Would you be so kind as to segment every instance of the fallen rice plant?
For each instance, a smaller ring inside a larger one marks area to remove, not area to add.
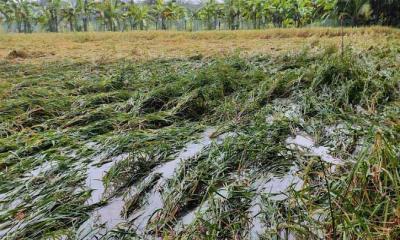
[[[0,236],[6,239],[68,239],[95,238],[129,239],[161,237],[167,239],[364,239],[398,239],[400,184],[398,164],[400,154],[399,43],[359,52],[348,48],[343,58],[333,46],[321,52],[302,51],[274,56],[264,55],[249,57],[153,60],[141,62],[125,61],[95,65],[91,63],[54,62],[41,66],[25,63],[0,65],[0,77],[9,83],[0,93]]]

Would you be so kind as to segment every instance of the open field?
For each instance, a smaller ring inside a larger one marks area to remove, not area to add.
[[[400,239],[400,233],[400,35],[397,29],[375,28],[346,29],[346,51],[341,55],[339,29],[285,29],[281,30],[189,33],[166,32],[0,35],[0,238],[8,239],[189,239]]]
[[[309,29],[273,29],[269,30],[204,32],[191,33],[187,32],[166,32],[154,31],[111,33],[88,33],[28,34],[6,34],[0,35],[0,58],[5,59],[14,50],[22,52],[20,57],[11,56],[8,58],[20,62],[40,63],[46,61],[72,60],[77,61],[112,61],[117,59],[146,60],[162,58],[183,58],[201,55],[205,57],[224,56],[237,52],[243,55],[268,54],[275,55],[293,51],[298,51],[306,47],[319,51],[323,47],[333,45],[338,46],[340,42],[340,28],[311,28]],[[398,40],[400,32],[394,29],[381,27],[345,29],[345,40],[347,44],[360,49],[367,49],[371,47],[378,46],[387,41]]]

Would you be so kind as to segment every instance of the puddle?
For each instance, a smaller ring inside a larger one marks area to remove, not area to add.
[[[287,230],[281,230],[279,234],[280,238],[280,239],[291,240],[296,240],[296,238],[293,232],[291,232]]]
[[[177,234],[185,230],[185,227],[191,224],[196,220],[196,216],[200,214],[202,218],[206,220],[207,221],[212,221],[213,216],[205,214],[206,212],[209,208],[210,204],[210,200],[217,200],[222,201],[228,198],[229,193],[228,188],[228,186],[225,186],[218,188],[215,192],[204,201],[202,202],[192,210],[187,212],[184,216],[179,219],[175,225],[174,230]],[[231,172],[230,177],[233,181],[243,181],[246,179],[242,179],[242,175],[237,173],[232,173]],[[233,133],[229,133],[223,137],[222,138],[229,136],[235,136],[237,135]]]
[[[149,220],[155,211],[163,207],[163,202],[160,190],[164,187],[168,180],[172,178],[181,161],[188,159],[197,155],[206,147],[210,145],[214,141],[220,143],[225,138],[232,135],[228,134],[224,134],[214,139],[210,137],[216,130],[212,128],[207,128],[202,134],[200,139],[189,143],[185,147],[177,156],[174,160],[163,164],[155,168],[144,181],[152,176],[159,173],[161,177],[155,185],[147,195],[147,204],[138,211],[131,215],[128,220],[132,220],[134,225],[137,227],[137,232],[143,234]],[[95,210],[91,214],[89,219],[80,227],[78,237],[80,239],[89,239],[106,234],[106,232],[114,228],[127,220],[123,218],[122,214],[123,208],[125,204],[124,197],[120,196],[113,199],[106,205]],[[100,158],[91,165],[88,171],[88,176],[86,180],[86,186],[94,189],[92,195],[86,204],[92,204],[100,202],[103,196],[105,189],[102,179],[108,170],[117,162],[127,157],[127,154],[123,154],[114,158],[110,162],[98,167],[95,165],[103,158]],[[131,188],[128,193],[132,191]]]
[[[106,235],[108,231],[114,228],[118,225],[124,221],[122,214],[122,207],[124,204],[123,197],[118,197],[113,199],[106,205],[97,209],[92,212],[89,219],[80,226],[77,237],[79,239],[101,239],[101,235],[102,236]]]
[[[213,128],[208,128],[202,133],[201,138],[195,141],[188,143],[175,159],[171,161],[156,167],[152,174],[162,174],[163,179],[167,180],[172,178],[176,169],[179,166],[180,162],[193,157],[199,154],[203,149],[211,144],[213,140],[210,136],[217,131]],[[221,143],[225,138],[233,135],[225,133],[221,135],[214,139],[217,143]]]
[[[137,228],[138,233],[144,233],[144,231],[150,218],[154,213],[154,212],[163,207],[163,202],[161,194],[161,190],[165,185],[169,179],[173,177],[176,170],[181,162],[185,160],[193,157],[200,153],[203,149],[211,144],[213,140],[210,136],[215,132],[215,128],[207,128],[202,134],[200,139],[192,142],[189,142],[174,160],[170,161],[155,168],[154,170],[149,176],[156,174],[161,174],[162,178],[158,180],[158,182],[147,195],[147,204],[140,210],[131,216],[130,219],[133,219],[133,223]],[[214,140],[218,143],[228,136],[228,135],[221,135]]]
[[[27,177],[28,175],[32,177],[36,177],[40,175],[45,173],[50,170],[57,165],[57,163],[52,161],[48,161],[46,162],[45,162],[35,168],[28,174],[27,173]]]
[[[123,219],[121,215],[121,210],[120,206],[124,204],[122,197],[117,197],[119,198],[114,198],[111,202],[104,207],[100,208],[99,209],[95,211],[95,215],[99,218],[100,218],[98,222],[102,222],[106,224],[106,228],[111,229],[120,223]],[[104,219],[102,218],[107,217]]]
[[[265,228],[266,228],[265,224],[262,220],[262,207],[261,209],[262,203],[261,194],[263,187],[263,183],[264,185],[266,181],[258,180],[255,184],[257,188],[256,191],[256,195],[252,201],[251,204],[251,208],[249,209],[250,213],[250,216],[252,220],[252,224],[251,224],[249,232],[250,234],[250,239],[259,239],[259,236],[263,233]]]
[[[293,145],[301,147],[307,149],[310,155],[316,156],[320,157],[322,161],[336,165],[340,165],[343,164],[342,160],[338,158],[333,157],[330,153],[329,149],[326,147],[322,146],[316,147],[314,142],[312,138],[308,137],[309,136],[296,135],[296,137],[294,138],[290,137],[286,139],[286,143],[289,145]]]
[[[195,219],[196,215],[197,212],[201,211],[200,209],[204,208],[204,209],[208,206],[208,202],[205,202],[205,203],[186,214],[181,220],[181,225],[183,225],[183,226],[191,224]],[[205,207],[200,207],[203,206]]]
[[[225,138],[235,136],[237,136],[233,133],[225,133],[215,138],[216,139],[211,138],[212,134],[216,131],[214,128],[208,128],[202,133],[202,137],[198,140],[188,143],[182,151],[178,155],[174,160],[166,163],[156,168],[150,176],[153,174],[160,174],[163,176],[161,178],[152,190],[148,195],[148,204],[144,208],[140,210],[132,216],[133,221],[139,232],[143,233],[151,216],[155,213],[154,212],[163,207],[163,202],[161,194],[161,189],[163,189],[168,180],[172,178],[181,161],[183,161],[193,157],[199,154],[205,147],[209,146],[212,142],[216,142],[218,144],[222,143]],[[192,216],[187,216],[185,220],[187,222],[191,222],[195,215],[193,211]]]
[[[252,206],[250,209],[250,215],[252,219],[252,222],[250,230],[250,239],[259,239],[259,237],[265,230],[267,226],[265,224],[262,219],[262,203],[261,194],[268,194],[270,200],[277,201],[285,200],[287,198],[286,194],[289,190],[290,187],[297,191],[301,189],[304,183],[302,179],[297,176],[298,168],[297,166],[292,166],[288,172],[283,176],[272,176],[269,178],[260,179],[255,182],[254,186],[256,189],[256,195],[252,202]]]
[[[133,225],[134,225],[138,233],[145,233],[145,229],[147,225],[150,218],[156,210],[161,209],[163,206],[163,202],[160,190],[161,190],[160,187],[165,184],[165,180],[164,179],[160,179],[159,181],[147,195],[148,195],[147,199],[147,203],[143,209],[135,213],[129,218],[133,220]]]
[[[315,145],[313,140],[311,138],[302,136],[303,135],[296,135],[296,137],[294,138],[289,137],[286,141],[286,143],[290,144],[294,144],[299,146],[307,148],[311,148]]]
[[[250,230],[250,239],[259,239],[259,235],[263,233],[267,227],[262,220],[262,209],[261,194],[270,194],[269,199],[273,201],[281,201],[287,198],[286,194],[291,186],[296,191],[300,191],[304,183],[304,181],[295,174],[299,171],[298,166],[294,165],[290,169],[284,176],[272,176],[268,178],[257,180],[255,184],[256,192],[256,196],[253,200],[250,212],[252,219],[252,224]],[[294,138],[290,137],[286,139],[286,143],[290,146],[299,148],[314,156],[319,156],[324,161],[333,164],[333,166],[343,164],[341,160],[332,156],[328,148],[323,146],[316,147],[313,139],[306,135],[296,135]],[[291,233],[283,230],[279,235],[285,239],[295,239],[295,236]]]
[[[107,232],[115,227],[124,220],[121,215],[124,202],[122,197],[117,197],[112,199],[104,206],[96,209],[92,211],[88,220],[82,224],[78,230],[78,239],[93,239],[106,234]],[[113,165],[122,160],[126,159],[129,155],[127,152],[111,158],[111,161],[99,166],[98,165],[104,157],[102,154],[96,157],[92,163],[89,166],[87,173],[87,177],[84,185],[88,188],[93,189],[90,198],[86,201],[86,205],[90,205],[99,203],[103,199],[105,191],[105,187],[102,180]]]
[[[27,223],[22,221],[18,221],[18,222],[11,223],[11,222],[5,223],[4,222],[5,226],[4,225],[0,225],[0,237],[2,240],[4,236],[5,237],[7,238],[4,239],[13,239],[15,238],[10,238],[5,236],[9,235],[8,236],[12,235],[11,236],[15,233],[18,232],[18,229],[23,229],[27,224]],[[10,224],[8,225],[7,225],[8,223]],[[4,229],[1,229],[2,228]]]
[[[87,205],[90,205],[98,203],[102,200],[105,191],[105,187],[102,180],[103,178],[113,165],[122,160],[127,158],[130,155],[127,153],[125,153],[112,158],[111,157],[111,161],[100,166],[98,166],[98,165],[102,158],[100,157],[95,160],[89,167],[87,174],[87,177],[85,182],[85,186],[94,190],[91,192],[91,196],[86,202]]]
[[[262,193],[266,193],[271,195],[273,195],[268,198],[275,201],[283,200],[287,198],[285,194],[291,186],[294,190],[298,191],[302,188],[303,184],[304,183],[302,179],[296,175],[298,171],[299,170],[297,166],[292,166],[289,171],[289,172],[282,176],[276,177],[278,176],[273,176],[266,181],[264,182],[266,183],[261,186],[261,191]]]
[[[250,229],[250,239],[259,239],[260,235],[265,231],[263,230],[267,228],[265,224],[262,220],[261,198],[262,197],[258,196],[253,200],[252,205],[250,209],[250,215],[252,219],[252,223]]]
[[[22,195],[17,193],[21,190],[21,187],[17,187],[19,188],[14,188],[14,189],[7,193],[0,194],[0,216],[4,214],[8,214],[10,211],[14,211],[18,208],[25,204],[25,202],[23,199]],[[6,235],[8,233],[13,233],[18,230],[19,226],[23,223],[13,218],[4,218],[4,222],[0,222],[0,239]]]
[[[209,207],[209,199],[207,199],[199,205],[194,209],[183,216],[176,224],[174,228],[175,232],[179,233],[180,232],[184,230],[185,226],[187,226],[191,224],[195,221],[197,213],[198,214],[204,214],[207,210]],[[209,198],[212,199],[218,199],[227,198],[228,196],[228,191],[225,187],[221,187]],[[212,220],[209,216],[207,220]],[[208,217],[203,215],[202,217]]]

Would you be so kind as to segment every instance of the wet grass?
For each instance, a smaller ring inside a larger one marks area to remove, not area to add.
[[[0,234],[6,239],[76,239],[79,227],[90,217],[93,210],[100,209],[116,198],[122,197],[124,203],[119,210],[126,223],[104,233],[107,238],[130,239],[135,235],[183,239],[245,239],[254,236],[254,219],[258,217],[264,227],[260,237],[267,239],[285,239],[289,234],[301,239],[397,239],[399,235],[399,171],[398,167],[400,130],[399,73],[399,45],[394,40],[391,44],[359,51],[348,48],[343,58],[333,45],[320,52],[305,50],[276,56],[263,55],[250,57],[232,56],[228,58],[151,60],[143,62],[121,61],[104,64],[95,63],[53,62],[42,65],[22,63],[18,64],[8,63],[0,65],[0,78],[6,80],[0,93]],[[200,138],[202,132],[210,126],[216,130],[208,137],[213,141],[177,166],[172,177],[167,179],[154,170],[175,159],[188,143]],[[342,160],[343,164],[334,167],[309,151],[288,146],[287,139],[300,134],[311,136],[317,146],[329,146],[330,154]],[[293,174],[304,182],[299,189],[293,185],[284,191],[285,197],[260,190],[257,181],[285,177],[293,169],[297,169]],[[101,180],[106,189],[100,201],[93,204],[86,203],[94,190],[84,182],[91,168],[103,166],[113,162]],[[149,205],[149,195],[159,192],[163,206],[152,213],[145,229],[138,229],[132,217]],[[261,210],[254,216],[252,209],[258,196]],[[128,155],[116,162],[111,161],[124,154]]]

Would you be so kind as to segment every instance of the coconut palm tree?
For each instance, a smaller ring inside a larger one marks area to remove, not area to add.
[[[153,4],[153,7],[152,12],[154,16],[156,27],[157,30],[158,28],[158,24],[161,19],[161,29],[165,30],[166,28],[166,26],[165,21],[166,21],[165,17],[163,13],[165,8],[163,0],[156,0],[155,4]]]
[[[337,2],[337,0],[315,0],[311,3],[313,11],[311,18],[312,18],[312,21],[318,20],[322,20],[323,21],[327,19],[332,18],[333,15],[334,17],[334,12]]]
[[[239,29],[240,25],[241,17],[241,13],[243,4],[241,3],[244,1],[240,0],[226,0],[224,6],[224,10],[226,19],[228,26],[228,28],[232,30]]]
[[[133,0],[128,1],[124,0],[41,0],[37,2],[33,0],[0,0],[0,22],[6,24],[7,31],[13,31],[12,27],[16,26],[16,32],[31,32],[36,24],[51,32],[59,32],[59,23],[66,23],[69,31],[88,31],[89,20],[99,20],[102,24],[102,29],[111,31],[124,30],[130,25],[130,30],[145,29],[150,20],[154,21],[156,29],[160,28],[164,30],[170,28],[173,22],[178,22],[177,28],[182,28],[180,21],[185,21],[185,29],[188,20],[199,20],[205,29],[212,30],[220,26],[221,20],[232,30],[242,28],[243,19],[251,23],[251,28],[258,29],[270,21],[275,27],[292,26],[302,27],[315,21],[343,17],[347,18],[352,25],[357,25],[374,23],[379,24],[400,25],[400,0],[394,0],[225,0],[222,4],[215,0],[207,0],[201,9],[186,9],[175,0],[164,2],[164,0],[149,0],[135,4]]]
[[[41,4],[40,15],[39,20],[38,18],[39,23],[40,23],[46,27],[48,31],[53,32],[58,32],[58,26],[62,19],[60,18],[61,0],[47,0]]]
[[[122,19],[122,12],[123,4],[121,1],[117,0],[105,0],[96,6],[99,13],[100,18],[103,20],[104,28],[105,30],[112,31],[123,30],[121,21]]]
[[[14,10],[13,9],[10,3],[10,1],[6,0],[1,0],[0,3],[0,22],[5,22],[7,25],[7,31],[11,31],[12,29],[12,25],[15,20]]]
[[[156,29],[158,29],[158,23],[161,19],[161,29],[163,30],[167,30],[167,21],[171,21],[181,19],[185,17],[186,13],[186,12],[185,8],[177,4],[175,0],[170,1],[166,5],[163,0],[157,0],[153,8],[152,13],[153,13],[156,24]]]
[[[274,25],[276,27],[282,27],[286,15],[286,11],[285,6],[286,8],[286,3],[278,0],[267,0],[267,1],[264,5],[264,11],[266,19],[270,20]]]
[[[219,13],[222,12],[219,4],[214,0],[209,0],[197,13],[198,18],[204,21],[206,21],[208,30],[216,29],[217,25],[217,22],[219,17]]]
[[[77,22],[77,18],[79,13],[79,8],[74,8],[76,7],[72,5],[72,2],[62,2],[61,8],[60,9],[60,13],[61,17],[67,21],[69,25],[69,30],[72,32],[74,32],[76,28]]]
[[[145,26],[147,25],[147,21],[151,19],[151,17],[149,13],[150,8],[146,5],[139,6],[134,4],[131,4],[128,8],[126,14],[125,12],[125,16],[129,19],[131,30],[137,29],[138,25],[140,30],[144,30]]]
[[[27,0],[18,0],[14,1],[10,1],[9,3],[9,7],[10,6],[14,15],[14,19],[17,25],[17,31],[20,32],[28,33],[32,32],[32,24],[34,21],[33,10],[35,3],[26,1]]]
[[[249,1],[244,1],[243,11],[243,15],[246,19],[251,21],[253,26],[252,25],[253,29],[259,29],[261,25],[261,21],[264,14],[264,4],[266,4],[265,0],[247,0]]]
[[[313,2],[312,0],[295,0],[297,1],[292,0],[291,9],[289,10],[289,14],[292,19],[294,22],[296,27],[302,27],[304,24],[309,23],[313,20],[314,7]]]
[[[77,12],[77,18],[82,20],[82,28],[84,29],[79,29],[87,32],[88,30],[89,22],[91,15],[93,15],[96,13],[95,8],[95,2],[92,0],[76,0],[75,9],[76,14]]]
[[[336,13],[339,17],[348,18],[351,20],[352,25],[357,25],[365,23],[371,17],[372,13],[371,4],[370,6],[369,0],[339,0],[336,7]]]
[[[185,8],[177,4],[175,0],[173,0],[167,4],[164,10],[163,14],[166,20],[170,22],[179,20],[184,18],[186,13]]]

